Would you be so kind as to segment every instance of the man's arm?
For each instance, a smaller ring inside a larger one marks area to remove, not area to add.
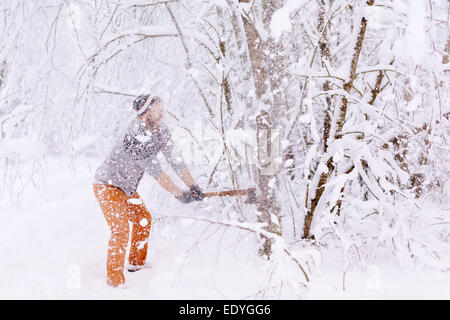
[[[196,184],[195,180],[193,178],[190,173],[190,172],[187,167],[186,167],[179,176],[180,176],[181,180],[189,187],[190,187]]]
[[[155,180],[165,189],[171,193],[176,197],[177,197],[181,196],[183,192],[182,191],[179,187],[175,185],[169,176],[163,172],[161,172],[161,174],[157,177],[155,177]]]
[[[183,203],[188,203],[194,201],[199,201],[203,199],[203,196],[201,199],[198,194],[194,194],[194,193],[197,189],[193,190],[183,191],[176,186],[173,182],[170,177],[163,172],[161,172],[161,174],[157,177],[155,177],[155,180],[165,189],[174,195],[177,199]]]
[[[128,155],[148,172],[163,188],[171,193],[181,201],[186,203],[190,200],[191,196],[189,191],[183,192],[179,187],[175,185],[171,178],[167,174],[162,171],[159,161],[156,157],[149,157],[150,153],[145,143],[138,141],[132,132],[124,137],[123,144],[124,150]],[[175,163],[172,158],[171,153],[173,146],[169,132],[166,132],[169,141],[169,145],[166,144],[161,150],[165,155],[168,161],[172,167],[180,177],[184,183],[191,187],[195,184],[195,182],[187,169],[186,165],[183,162],[179,163]]]
[[[172,157],[172,153],[174,145],[169,131],[168,130],[165,132],[168,141],[163,147],[161,151],[165,156],[168,162],[172,167],[177,174],[185,184],[189,187],[189,191],[186,193],[195,200],[199,201],[203,200],[205,196],[200,187],[196,183],[187,167],[183,161],[178,161],[178,163],[174,161]]]
[[[174,144],[169,131],[164,132],[168,136],[168,141],[166,145],[161,149],[161,153],[162,152],[166,158],[169,164],[185,184],[189,187],[196,185],[196,183],[186,165],[182,160],[176,161],[173,159],[172,155]]]

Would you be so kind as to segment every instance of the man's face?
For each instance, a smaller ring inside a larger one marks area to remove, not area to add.
[[[154,124],[159,124],[164,115],[162,102],[155,102],[150,108],[150,110],[145,113],[142,117],[148,124],[150,122]]]

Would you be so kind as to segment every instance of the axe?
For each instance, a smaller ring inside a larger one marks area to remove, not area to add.
[[[226,196],[247,196],[247,198],[244,202],[244,203],[249,204],[255,204],[256,202],[256,188],[250,188],[246,189],[228,190],[223,191],[209,192],[204,192],[205,197],[212,197],[217,196],[221,197]]]

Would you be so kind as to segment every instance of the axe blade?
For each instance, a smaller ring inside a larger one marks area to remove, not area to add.
[[[247,190],[247,199],[243,202],[246,204],[256,204],[257,202],[256,192],[256,188],[250,188],[248,189]]]

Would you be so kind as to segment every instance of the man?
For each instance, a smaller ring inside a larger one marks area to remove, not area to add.
[[[144,268],[146,260],[149,234],[151,226],[151,215],[146,208],[136,190],[145,172],[153,176],[158,183],[183,203],[203,200],[204,194],[195,182],[184,163],[176,163],[172,157],[173,144],[168,128],[162,124],[163,112],[163,105],[160,98],[148,94],[137,97],[133,104],[133,108],[137,113],[137,117],[130,123],[126,133],[114,147],[95,173],[94,192],[111,231],[108,250],[107,263],[107,283],[114,287],[123,286],[125,282],[124,273],[124,264],[129,235],[129,220],[132,224],[131,243],[128,264],[128,271],[134,271]],[[157,157],[158,152],[162,152],[173,169],[190,189],[186,191],[182,191],[161,168]]]

